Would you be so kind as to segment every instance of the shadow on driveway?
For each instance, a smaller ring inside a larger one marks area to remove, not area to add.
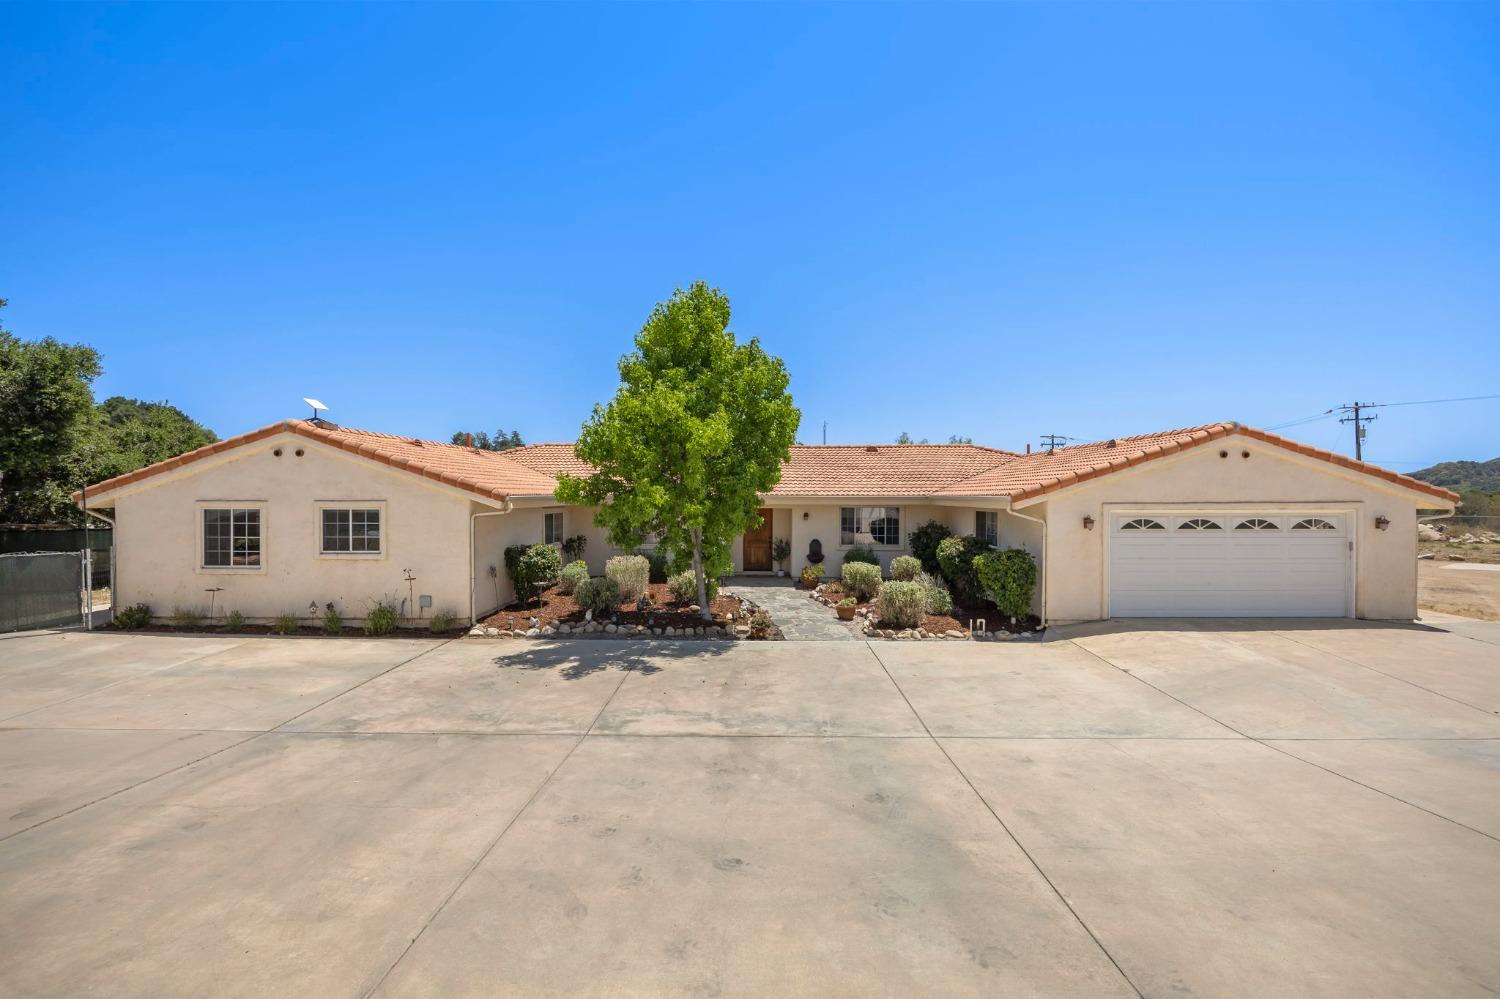
[[[515,652],[496,656],[493,661],[499,669],[555,670],[561,679],[576,680],[598,672],[613,669],[650,675],[661,671],[663,662],[678,659],[716,657],[724,654],[740,643],[724,640],[646,641],[576,640],[532,643]]]

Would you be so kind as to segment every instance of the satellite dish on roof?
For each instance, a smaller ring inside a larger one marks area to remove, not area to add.
[[[309,405],[313,410],[311,420],[318,420],[318,411],[329,409],[326,405],[317,399],[304,397],[303,401]]]

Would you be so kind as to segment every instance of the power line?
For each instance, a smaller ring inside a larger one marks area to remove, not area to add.
[[[1339,423],[1352,423],[1354,427],[1355,460],[1362,460],[1362,446],[1367,433],[1366,424],[1378,418],[1378,414],[1374,416],[1361,416],[1361,408],[1371,408],[1374,404],[1356,402],[1351,404],[1335,407],[1338,411],[1350,414],[1340,418]]]
[[[1419,405],[1496,399],[1500,399],[1500,394],[1492,395],[1414,401],[1378,404],[1369,404],[1371,405],[1385,407]]]

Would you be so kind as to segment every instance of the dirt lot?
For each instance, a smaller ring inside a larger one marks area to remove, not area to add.
[[[1418,600],[1421,608],[1488,620],[1500,620],[1500,564],[1476,560],[1462,563],[1436,560],[1420,561],[1418,565]]]

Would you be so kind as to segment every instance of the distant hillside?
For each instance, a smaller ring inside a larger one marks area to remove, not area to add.
[[[1489,494],[1500,492],[1500,457],[1485,462],[1467,461],[1443,462],[1426,469],[1409,473],[1415,478],[1459,492],[1474,490]]]

